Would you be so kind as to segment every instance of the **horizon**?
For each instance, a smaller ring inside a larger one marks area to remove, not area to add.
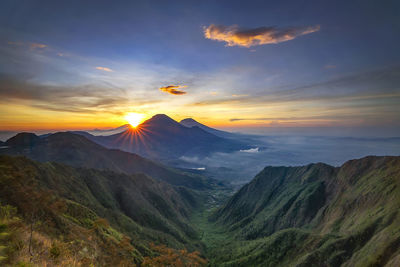
[[[191,119],[206,126],[216,129],[233,133],[246,134],[262,136],[275,136],[279,135],[286,136],[311,136],[341,137],[346,138],[350,137],[367,138],[379,138],[383,139],[400,138],[400,134],[398,134],[397,129],[386,128],[382,133],[382,129],[376,131],[375,127],[370,126],[354,128],[356,127],[345,127],[337,128],[334,126],[311,127],[287,126],[265,126],[259,127],[255,126],[249,127],[216,126],[212,125],[208,125],[191,117],[183,117],[182,119],[178,119],[168,116],[168,114],[159,113],[149,116],[142,116],[138,122],[139,125],[157,115],[165,115],[170,118],[179,123],[185,119]],[[80,128],[40,129],[26,129],[26,128],[11,130],[0,130],[0,141],[5,141],[16,134],[23,132],[33,133],[40,135],[59,132],[78,131],[84,131],[93,134],[96,132],[107,131],[111,131],[126,126],[137,128],[131,124],[128,119],[125,119],[125,123],[114,126],[92,128],[84,127]]]

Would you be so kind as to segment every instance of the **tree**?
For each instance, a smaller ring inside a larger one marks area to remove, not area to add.
[[[204,266],[207,264],[207,260],[201,257],[199,252],[195,251],[190,253],[185,249],[181,250],[177,250],[172,248],[167,247],[164,245],[156,245],[151,243],[149,247],[159,255],[152,257],[145,257],[142,265],[147,267],[166,266],[182,267],[187,266],[195,267]]]

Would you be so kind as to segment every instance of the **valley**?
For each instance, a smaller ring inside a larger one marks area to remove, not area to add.
[[[194,169],[176,168],[136,154],[102,146],[82,133],[61,132],[42,136],[31,133],[20,133],[7,140],[0,151],[0,228],[3,232],[1,240],[1,261],[7,265],[22,262],[40,265],[92,264],[103,266],[234,266],[395,266],[399,263],[400,241],[400,156],[371,156],[349,161],[339,167],[318,163],[301,166],[267,166],[247,183],[237,184],[228,171],[206,172]]]

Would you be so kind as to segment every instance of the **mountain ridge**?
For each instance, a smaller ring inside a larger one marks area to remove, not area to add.
[[[385,266],[395,266],[395,262],[399,263],[400,247],[400,182],[400,156],[370,156],[359,159],[347,161],[340,168],[321,163],[295,167],[266,167],[249,183],[244,186],[210,217],[225,230],[229,240],[218,245],[225,248],[212,252],[213,264],[219,266],[325,266]],[[232,251],[229,255],[228,250]]]
[[[67,132],[60,132],[41,138],[31,133],[20,133],[6,141],[7,148],[0,149],[0,154],[23,155],[42,162],[53,161],[80,167],[103,169],[107,169],[128,174],[141,172],[160,180],[179,186],[186,186],[193,189],[203,190],[209,186],[210,181],[205,181],[205,178],[199,175],[187,174],[182,172],[144,158],[138,155],[115,149],[108,149],[96,143],[91,141],[84,136]]]
[[[6,260],[11,261],[16,257],[24,257],[21,251],[30,256],[28,261],[39,264],[43,261],[47,264],[53,262],[55,266],[64,265],[57,261],[63,258],[68,262],[75,257],[74,262],[89,263],[104,266],[134,266],[144,261],[146,257],[154,257],[154,253],[159,253],[153,243],[167,245],[171,251],[178,249],[201,250],[196,231],[190,224],[188,219],[193,209],[191,201],[178,191],[184,188],[176,188],[164,182],[155,180],[143,174],[128,175],[104,170],[77,168],[54,162],[40,163],[21,156],[13,157],[0,154],[0,233],[4,228],[11,232],[15,231],[19,234],[3,235],[0,244],[5,240],[5,246],[8,255]],[[35,240],[26,252],[27,246],[13,248],[13,242],[29,242],[29,238]],[[16,208],[15,215],[22,216],[18,223],[12,222],[16,219],[7,215]],[[51,251],[52,247],[58,248],[55,255],[43,252]],[[35,231],[33,238],[26,233],[29,228]],[[47,243],[41,244],[44,239]]]
[[[235,134],[228,132],[212,128],[201,123],[200,123],[192,118],[188,118],[181,120],[179,123],[185,126],[190,128],[194,127],[198,127],[204,130],[205,131],[220,137],[225,138],[231,138],[235,137]]]

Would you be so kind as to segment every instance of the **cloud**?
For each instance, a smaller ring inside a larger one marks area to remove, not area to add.
[[[9,45],[17,46],[21,46],[24,44],[22,42],[18,42],[11,41],[7,42]]]
[[[48,85],[31,82],[28,80],[20,77],[18,78],[0,73],[0,104],[6,104],[14,102],[45,110],[84,113],[95,113],[99,111],[113,113],[113,108],[124,104],[128,101],[124,90],[113,87],[97,85],[64,86],[56,85]]]
[[[340,114],[342,115],[335,114],[333,115],[319,115],[311,116],[291,117],[266,117],[246,118],[233,118],[229,119],[230,122],[243,121],[267,121],[276,122],[274,123],[281,121],[301,121],[322,120],[329,120],[340,119],[344,119],[352,117],[352,115]]]
[[[210,24],[212,25],[203,28],[205,38],[213,40],[226,42],[226,46],[239,46],[248,48],[253,46],[269,44],[275,44],[295,39],[296,37],[316,32],[320,30],[320,26],[304,27],[296,27],[281,29],[274,27],[262,27],[251,29],[240,29],[237,25],[227,26]]]
[[[28,47],[33,50],[38,49],[43,49],[48,48],[48,45],[39,43],[27,43],[16,41],[7,41],[8,45],[17,46],[23,46]]]
[[[243,97],[250,96],[248,94],[232,94],[232,97]]]
[[[186,94],[186,92],[178,89],[183,88],[187,87],[188,86],[176,85],[168,85],[170,86],[160,87],[159,90],[175,95],[181,95]]]
[[[29,45],[31,49],[43,49],[48,47],[47,45],[38,43],[32,43]]]
[[[197,106],[216,105],[231,105],[236,104],[242,107],[249,106],[272,104],[280,104],[290,102],[321,101],[320,103],[327,101],[334,104],[332,101],[342,101],[338,107],[345,105],[343,101],[352,102],[355,107],[356,101],[363,101],[370,105],[374,103],[383,107],[389,103],[382,104],[386,100],[394,100],[400,97],[400,90],[398,86],[400,82],[400,65],[364,72],[350,74],[322,82],[306,84],[297,86],[283,86],[264,89],[259,92],[254,92],[251,96],[241,95],[237,95],[234,97],[223,97],[216,99],[206,99],[192,104]]]
[[[335,69],[336,67],[336,65],[328,64],[329,65],[325,65],[324,68],[327,69]]]
[[[105,67],[104,67],[99,66],[95,68],[98,70],[100,70],[108,72],[113,72],[113,70],[109,68]]]
[[[255,147],[257,148],[252,148],[245,150],[241,150],[238,152],[253,153],[258,153],[259,151],[259,147]]]

